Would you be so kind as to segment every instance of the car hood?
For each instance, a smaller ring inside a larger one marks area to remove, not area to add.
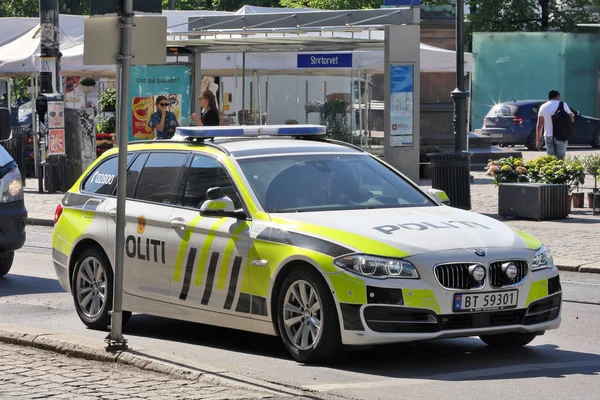
[[[409,256],[429,252],[435,252],[459,249],[469,249],[501,247],[524,248],[536,248],[540,243],[525,234],[519,233],[500,221],[479,214],[445,206],[424,207],[300,213],[273,214],[272,218],[280,229],[287,224],[289,230],[309,233],[352,248],[358,252],[373,253],[373,242],[382,243],[401,251]]]

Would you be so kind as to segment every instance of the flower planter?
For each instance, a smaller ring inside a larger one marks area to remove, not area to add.
[[[551,184],[523,183],[499,183],[498,210],[498,215],[505,217],[510,217],[539,220],[567,218],[569,211],[569,185]]]
[[[575,208],[583,208],[584,206],[584,195],[586,195],[582,192],[575,192],[571,194],[572,200],[572,207]]]
[[[600,192],[594,190],[594,192],[587,192],[587,198],[588,208],[593,208],[594,195],[597,193],[600,193]]]

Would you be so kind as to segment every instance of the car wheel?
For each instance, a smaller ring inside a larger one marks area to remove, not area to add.
[[[308,267],[293,270],[286,278],[283,283],[278,297],[277,318],[278,330],[285,346],[295,360],[305,363],[314,363],[327,361],[337,356],[342,348],[341,344],[339,322],[334,302],[328,286],[320,274]]]
[[[528,344],[536,338],[537,334],[533,333],[523,333],[514,332],[510,333],[501,334],[493,335],[484,335],[480,336],[480,339],[489,346],[492,347],[504,349],[513,349],[522,347]]]
[[[598,129],[597,129],[592,138],[591,146],[594,148],[600,148],[600,128]]]
[[[528,137],[526,142],[525,145],[526,146],[528,150],[533,151],[539,150],[537,148],[536,137],[536,133],[534,132],[532,132]]]
[[[10,270],[12,266],[14,258],[14,251],[10,251],[0,256],[0,277],[2,277],[6,275]]]
[[[83,323],[91,329],[104,330],[108,329],[111,320],[110,313],[112,309],[113,291],[113,273],[112,268],[106,256],[103,251],[96,247],[91,247],[83,252],[77,259],[73,275],[72,286],[72,291],[76,310],[79,317]],[[122,323],[124,327],[131,315],[129,311],[124,311],[122,315]]]

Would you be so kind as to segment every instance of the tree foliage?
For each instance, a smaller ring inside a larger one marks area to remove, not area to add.
[[[383,0],[279,0],[282,7],[296,8],[305,7],[311,8],[332,10],[355,9],[362,9],[377,8],[383,4]]]

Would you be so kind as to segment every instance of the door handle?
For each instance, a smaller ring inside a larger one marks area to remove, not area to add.
[[[117,214],[117,209],[115,208],[116,209],[112,209],[108,211],[108,215],[113,218],[116,218]]]
[[[183,229],[187,228],[188,225],[186,221],[181,218],[175,218],[169,222],[172,228],[179,229]]]

